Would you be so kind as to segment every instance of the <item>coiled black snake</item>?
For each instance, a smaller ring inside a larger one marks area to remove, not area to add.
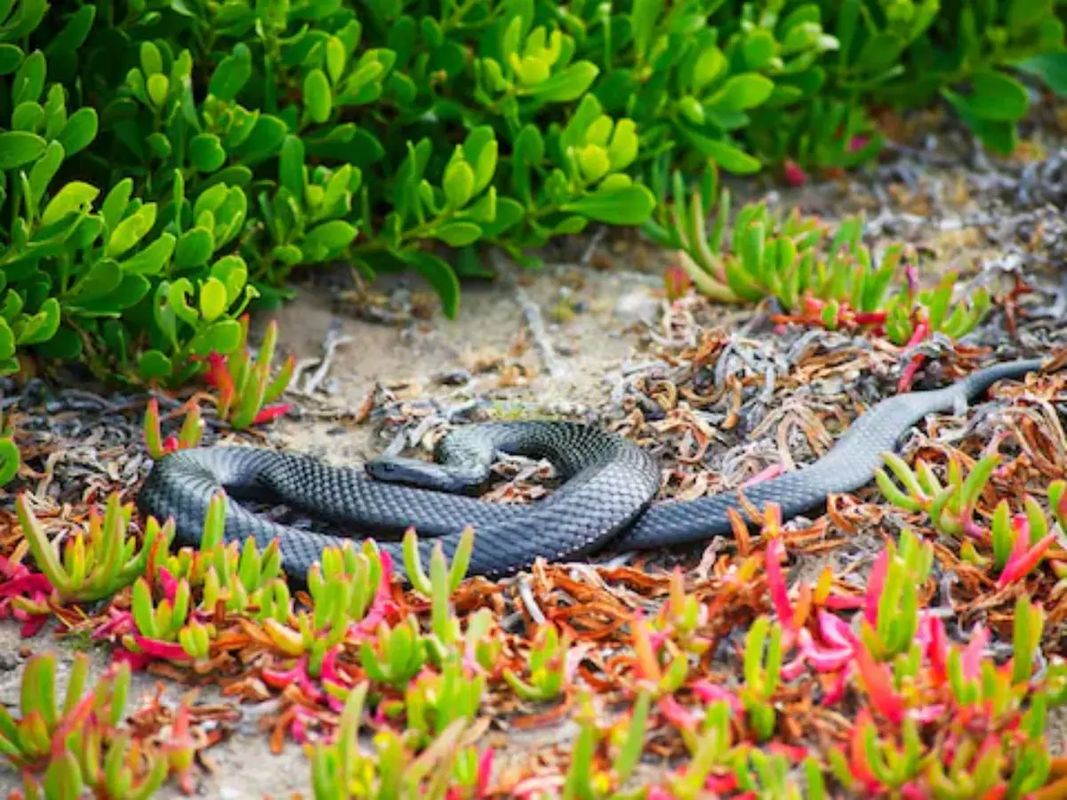
[[[364,470],[327,465],[311,456],[250,447],[192,448],[165,455],[153,467],[136,499],[141,511],[162,521],[174,517],[178,544],[198,545],[212,494],[224,488],[230,498],[281,502],[339,524],[359,526],[366,536],[401,531],[414,524],[424,561],[437,540],[451,559],[464,526],[473,525],[475,538],[469,573],[495,578],[529,567],[539,555],[549,560],[570,560],[609,545],[618,550],[647,549],[692,543],[732,532],[728,509],[745,510],[736,490],[692,500],[651,504],[661,482],[658,466],[645,451],[622,436],[578,423],[554,421],[480,423],[452,431],[438,445],[435,464],[412,459],[380,458],[367,463]],[[761,510],[769,500],[778,503],[785,520],[823,505],[828,494],[855,491],[871,481],[885,451],[893,450],[905,432],[929,413],[944,411],[971,400],[1000,379],[1019,377],[1042,366],[1039,358],[992,365],[941,389],[896,395],[881,401],[859,417],[828,453],[814,464],[744,488],[744,498]],[[275,523],[232,501],[227,504],[225,540],[253,538],[261,548],[277,537],[285,573],[300,582],[326,546],[340,546],[346,539]],[[565,482],[545,499],[525,506],[488,503],[460,493],[484,483],[497,450],[551,461]],[[401,544],[378,537],[379,548],[389,551],[399,574],[404,575]]]

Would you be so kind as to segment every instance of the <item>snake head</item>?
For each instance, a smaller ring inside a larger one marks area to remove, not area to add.
[[[464,493],[478,491],[487,479],[486,471],[433,463],[413,458],[383,456],[366,462],[364,466],[366,473],[380,481],[401,484],[449,493]]]

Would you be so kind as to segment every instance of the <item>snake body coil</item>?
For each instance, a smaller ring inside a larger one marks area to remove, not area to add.
[[[693,500],[651,504],[660,484],[659,468],[646,452],[621,436],[577,423],[532,421],[479,424],[451,431],[437,448],[437,464],[385,457],[368,463],[365,471],[325,464],[310,456],[248,447],[196,448],[170,453],[155,464],[137,497],[140,510],[161,520],[174,517],[178,543],[198,546],[212,495],[221,488],[234,500],[279,501],[339,524],[358,526],[365,536],[415,526],[424,560],[437,540],[451,558],[464,527],[473,525],[476,535],[469,573],[498,577],[530,566],[538,556],[553,560],[573,559],[610,544],[615,549],[646,549],[692,543],[732,532],[728,510],[745,511],[737,490]],[[779,505],[785,520],[823,505],[828,494],[856,491],[871,480],[884,452],[895,449],[902,435],[927,414],[947,410],[974,398],[1000,379],[1018,377],[1041,368],[1040,358],[999,364],[977,371],[946,388],[891,396],[859,417],[826,455],[811,465],[743,489],[745,500],[759,508],[771,500]],[[550,460],[565,482],[547,498],[525,507],[495,504],[454,493],[483,483],[496,450]],[[278,524],[229,501],[225,519],[225,541],[253,538],[261,548],[277,537],[286,574],[301,581],[326,546],[340,546],[346,539]],[[379,548],[389,552],[399,574],[404,575],[400,542],[378,539]]]

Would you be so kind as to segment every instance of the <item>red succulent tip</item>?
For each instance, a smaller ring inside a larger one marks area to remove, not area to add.
[[[253,424],[264,424],[272,421],[286,414],[291,408],[291,404],[276,404],[262,409],[257,413],[253,419]]]

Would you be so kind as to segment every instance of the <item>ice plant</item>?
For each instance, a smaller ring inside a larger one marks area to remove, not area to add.
[[[694,800],[708,796],[709,792],[714,795],[728,795],[738,789],[749,747],[746,743],[735,743],[731,722],[731,707],[726,701],[716,701],[707,707],[704,718],[697,731],[681,730],[682,736],[689,754],[689,760],[667,777],[665,797]]]
[[[999,454],[991,453],[978,460],[965,479],[957,458],[951,456],[947,470],[947,485],[942,485],[930,465],[921,459],[914,470],[897,454],[883,453],[883,461],[904,487],[900,489],[883,469],[878,469],[875,474],[877,485],[888,500],[899,507],[912,512],[924,511],[928,514],[933,525],[941,532],[951,536],[967,536],[981,540],[989,533],[973,519],[977,501],[1000,461]]]
[[[528,657],[529,682],[522,680],[511,668],[505,668],[502,675],[517,695],[526,700],[548,701],[555,698],[563,691],[566,679],[567,656],[571,643],[571,636],[565,633],[561,641],[555,625],[548,623],[540,627],[535,635]]]
[[[143,423],[143,435],[147,451],[154,460],[158,460],[168,453],[198,446],[203,435],[203,422],[199,405],[195,398],[188,401],[185,407],[185,417],[178,435],[163,439],[162,435],[158,401],[154,396],[148,403]]]
[[[680,265],[671,265],[666,270],[664,276],[664,283],[665,293],[668,301],[673,302],[684,296],[688,292],[692,285],[692,280],[687,272]]]
[[[84,695],[89,668],[89,657],[81,653],[75,655],[62,706],[57,704],[56,673],[56,656],[52,653],[43,653],[30,658],[23,673],[19,706],[20,718],[16,720],[4,707],[0,706],[0,753],[20,769],[30,772],[41,771],[50,759],[65,752],[68,748],[81,755],[91,727],[103,726],[105,731],[117,726],[122,719],[129,685],[129,669],[123,666],[112,667],[88,694]]]
[[[438,672],[427,669],[409,683],[404,692],[404,711],[409,734],[420,744],[428,744],[433,738],[442,734],[452,723],[462,719],[471,722],[475,719],[486,687],[486,677],[479,672],[473,673],[465,667],[461,658],[457,655],[449,659]]]
[[[186,640],[192,644],[194,652],[187,652],[180,642],[180,636],[189,619],[191,595],[188,582],[184,579],[179,579],[172,596],[162,598],[157,606],[153,602],[151,590],[147,581],[143,577],[137,579],[133,586],[131,610],[137,632],[122,635],[123,646],[132,653],[145,653],[154,657],[183,661],[203,655],[203,649],[198,644],[199,632],[186,634]]]
[[[631,623],[633,647],[635,656],[635,675],[639,686],[649,688],[657,698],[668,697],[681,688],[687,678],[689,669],[688,658],[685,653],[676,653],[665,667],[661,664],[660,654],[661,645],[665,638],[664,634],[653,630],[646,619],[639,612],[635,612]]]
[[[173,521],[160,526],[152,517],[146,521],[143,545],[139,547],[136,539],[128,534],[133,504],[120,505],[120,495],[116,492],[109,495],[103,518],[94,509],[90,511],[88,531],[78,528],[65,544],[61,561],[39,520],[35,517],[24,494],[20,494],[16,502],[16,511],[31,552],[61,601],[87,602],[108,597],[129,584],[145,571],[150,555],[158,551],[166,552],[174,533]]]
[[[462,531],[450,567],[440,542],[435,542],[431,552],[429,576],[425,571],[418,546],[418,539],[414,528],[408,528],[403,539],[403,556],[405,571],[414,589],[426,597],[433,597],[435,592],[444,591],[448,594],[454,593],[466,576],[473,548],[474,532],[473,527],[469,526]],[[435,585],[434,577],[438,578]]]
[[[701,603],[696,597],[686,593],[682,571],[677,567],[671,572],[668,599],[652,622],[652,629],[671,637],[672,641],[688,654],[701,655],[711,647],[711,642],[707,637],[700,635],[699,631],[707,622],[709,616],[707,607]]]
[[[1012,515],[1007,500],[1001,499],[995,508],[988,528],[974,520],[977,503],[1000,461],[999,455],[993,453],[980,458],[965,479],[955,456],[950,458],[947,473],[947,485],[943,486],[928,463],[919,459],[914,470],[895,454],[885,453],[882,458],[901,484],[901,488],[880,468],[875,474],[882,493],[895,505],[911,512],[925,511],[938,530],[949,535],[971,537],[963,544],[961,552],[970,563],[981,565],[989,562],[975,550],[974,543],[992,547],[992,567],[999,572],[997,583],[1002,587],[1020,579],[1034,569],[1054,542],[1058,533],[1050,529],[1048,519],[1035,499],[1027,494],[1023,499],[1024,512]],[[1063,481],[1050,483],[1049,496],[1057,524],[1062,532]]]
[[[387,553],[379,553],[372,541],[366,540],[358,553],[347,541],[341,548],[328,548],[322,553],[321,566],[313,565],[308,574],[308,588],[313,602],[311,609],[299,611],[295,616],[295,629],[289,620],[284,621],[271,617],[260,619],[264,632],[278,649],[290,656],[307,656],[307,669],[312,676],[318,676],[325,658],[346,640],[357,641],[371,635],[393,606],[388,593],[393,568]]]
[[[869,578],[866,608],[860,634],[868,650],[876,660],[885,661],[911,648],[919,626],[919,607],[918,592],[930,575],[934,556],[932,543],[921,541],[911,530],[906,529],[901,534],[899,551],[895,543],[890,542],[880,555]]]
[[[745,708],[750,722],[760,741],[768,739],[775,729],[776,713],[772,702],[779,683],[782,660],[781,638],[782,626],[776,622],[772,623],[768,616],[762,615],[753,622],[745,638],[744,661],[744,685],[738,690],[739,697]]]
[[[643,750],[652,698],[648,691],[644,690],[637,694],[632,712],[606,731],[598,727],[596,710],[591,697],[583,693],[575,719],[581,727],[571,753],[572,757],[563,788],[563,797],[597,800],[620,796],[616,793],[628,779],[637,765]],[[597,752],[606,744],[610,746],[610,757],[605,769],[598,765]]]
[[[51,611],[49,600],[54,593],[54,589],[45,574],[33,572],[20,561],[28,548],[28,542],[24,540],[10,560],[0,555],[0,576],[3,580],[0,584],[0,620],[11,616],[23,623],[20,629],[20,636],[25,637],[33,636],[50,618]]]
[[[911,346],[934,334],[942,334],[954,340],[964,336],[971,331],[982,321],[992,304],[991,297],[987,289],[979,288],[953,303],[958,276],[951,272],[944,275],[936,286],[926,291],[919,291],[912,281],[907,291],[893,296],[886,305],[885,331],[889,339],[898,345],[907,344]]]
[[[1034,501],[1027,497],[1027,515],[1016,515],[1007,526],[1001,520],[999,541],[994,527],[994,555],[999,550],[1002,556],[1009,541],[1012,546],[1003,561],[1003,567],[996,582],[999,589],[1023,578],[1038,565],[1058,535],[1054,532],[1049,532],[1046,518]]]
[[[374,636],[366,638],[360,643],[360,663],[369,678],[378,683],[388,684],[397,689],[403,689],[421,670],[427,659],[427,644],[421,634],[417,620],[414,615],[410,615],[391,629],[384,620],[380,622]]]
[[[286,413],[290,407],[285,404],[271,405],[288,387],[295,369],[295,357],[290,355],[277,375],[272,379],[270,373],[277,341],[278,327],[274,319],[268,324],[259,353],[254,360],[247,343],[249,318],[245,313],[240,319],[240,343],[227,357],[213,352],[208,357],[207,379],[217,391],[217,408],[219,417],[228,421],[236,430],[243,430],[253,425],[265,423]]]
[[[456,719],[416,755],[407,737],[385,727],[372,738],[373,753],[364,753],[357,738],[370,685],[363,681],[349,693],[343,707],[337,732],[332,741],[320,741],[306,746],[311,765],[313,797],[317,800],[347,800],[359,797],[394,797],[403,799],[450,800],[464,798],[474,800],[488,796],[492,750],[479,754],[469,742],[468,721]]]

